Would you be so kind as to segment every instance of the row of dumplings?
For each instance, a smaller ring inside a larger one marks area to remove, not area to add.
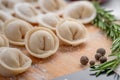
[[[32,25],[25,21],[19,19],[13,18],[14,19],[7,20],[4,25],[3,33],[1,34],[0,35],[0,70],[1,68],[0,74],[4,75],[5,76],[17,75],[18,74],[25,71],[26,69],[30,67],[32,61],[31,60],[31,59],[21,52],[19,49],[15,48],[11,48],[9,47],[9,43],[14,44],[12,45],[23,46],[25,45],[25,47],[30,54],[35,57],[40,58],[46,58],[54,54],[55,54],[59,47],[60,42],[68,45],[72,45],[75,46],[80,44],[85,41],[87,33],[87,31],[84,25],[78,21],[73,19],[66,19],[62,20],[57,24],[56,28],[56,32],[55,32],[48,28],[42,26],[34,27]]]
[[[0,10],[2,10],[9,13],[9,15],[10,13],[9,18],[10,16],[11,15],[18,18],[22,19],[32,24],[39,24],[39,22],[36,17],[41,16],[43,13],[43,15],[47,13],[51,13],[50,12],[54,13],[63,18],[71,18],[78,19],[80,22],[85,23],[89,23],[95,18],[96,14],[96,10],[92,3],[91,3],[88,1],[79,1],[71,3],[68,3],[64,0],[16,0],[18,1],[14,0],[0,0]],[[2,15],[1,13],[0,17]]]
[[[14,45],[21,46],[25,46],[29,52],[31,54],[36,57],[41,58],[45,58],[49,56],[47,55],[46,57],[47,52],[50,56],[50,52],[52,54],[56,52],[59,46],[59,42],[61,44],[67,45],[71,45],[76,46],[80,44],[86,40],[87,32],[87,31],[84,25],[77,20],[68,18],[69,19],[64,19],[59,21],[56,27],[56,29],[55,31],[43,26],[41,26],[33,27],[32,25],[25,21],[19,19],[13,18],[14,19],[7,20],[4,25],[3,30],[3,31],[0,35],[0,47],[8,47],[9,45],[9,43]]]
[[[85,42],[87,35],[87,30],[85,26],[83,24],[89,23],[94,19],[96,15],[96,11],[94,7],[91,2],[85,1],[80,1],[73,3],[69,3],[69,5],[63,0],[10,0],[12,1],[6,0],[0,0],[0,74],[4,76],[11,76],[19,74],[25,71],[31,66],[32,60],[24,54],[23,53],[23,52],[16,48],[12,48],[8,46],[10,45],[25,46],[26,50],[33,56],[39,58],[46,58],[56,53],[60,45],[60,44],[77,46],[84,42]]]

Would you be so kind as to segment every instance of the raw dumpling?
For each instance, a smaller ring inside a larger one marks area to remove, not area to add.
[[[6,13],[5,12],[0,10],[0,33],[3,33],[4,23],[5,21],[13,18],[10,14]]]
[[[2,10],[7,12],[12,13],[12,10],[16,2],[16,0],[0,0],[0,10]]]
[[[24,20],[33,24],[39,23],[38,22],[37,20],[36,17],[38,14],[37,10],[30,4],[28,3],[19,3],[15,5],[15,16],[16,16]]]
[[[41,15],[42,11],[40,8],[40,4],[39,6],[38,0],[21,0],[21,3],[24,3],[22,2],[26,3],[30,3],[38,12],[39,15],[40,13]]]
[[[3,29],[4,25],[3,27],[4,23],[4,22],[0,20],[0,34],[4,33],[3,32]]]
[[[30,58],[25,55],[19,50],[16,48],[3,47],[1,48],[0,49],[0,74],[4,76],[14,76],[24,72],[25,71],[30,67],[32,62]]]
[[[0,47],[5,47],[9,46],[9,41],[8,40],[4,35],[0,34]]]
[[[62,21],[57,25],[56,30],[57,35],[60,39],[62,41],[68,45],[72,45],[75,46],[80,44],[86,40],[87,31],[84,25],[83,24],[76,20],[70,19],[66,19]]]
[[[5,35],[8,39],[11,44],[18,45],[24,45],[25,43],[24,42],[24,38],[27,32],[31,29],[32,29],[32,25],[22,20],[16,19],[11,19],[7,21],[6,21],[4,25],[4,33]]]
[[[5,12],[0,10],[0,20],[4,22],[9,19],[13,18],[11,15]]]
[[[55,34],[50,30],[46,28],[42,27],[38,27],[36,28],[35,28],[31,30],[26,34],[25,39],[25,41],[26,45],[25,43],[26,48],[30,54],[34,56],[35,57],[41,58],[45,58],[50,56],[54,54],[57,50],[59,46],[59,41]]]
[[[60,20],[59,16],[58,16],[53,13],[48,13],[44,15],[40,15],[38,19],[40,26],[43,26],[48,28],[54,31],[56,30],[56,26],[57,24]]]
[[[48,12],[55,12],[60,10],[64,8],[66,4],[64,0],[39,0],[40,5],[42,10],[47,13]]]
[[[14,7],[15,1],[16,0],[0,0],[0,2],[4,7],[12,9]]]
[[[76,19],[80,20],[81,23],[88,23],[92,21],[96,16],[96,10],[92,3],[88,1],[79,1],[74,3],[73,3],[68,6],[65,11],[64,14],[63,14],[65,18],[67,17]]]

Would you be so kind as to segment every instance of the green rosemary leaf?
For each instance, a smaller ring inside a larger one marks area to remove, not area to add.
[[[112,71],[113,73],[113,69],[109,69],[111,70],[108,70],[106,74],[109,75]]]
[[[106,71],[108,75],[109,74],[114,70],[115,70],[115,69],[119,64],[118,60],[119,62],[120,60],[120,58],[116,59],[114,59],[109,61],[102,64],[100,64],[96,66],[95,65],[92,69],[92,71],[97,71],[96,75],[98,76],[99,75],[103,72]]]
[[[96,73],[96,77],[97,77],[103,72],[101,70]]]
[[[113,54],[114,53],[118,53],[116,52],[120,51],[120,37],[117,38],[117,39],[113,41],[112,48],[111,47],[112,53]]]
[[[109,66],[113,65],[116,61],[116,59],[112,60],[111,60],[102,64],[96,65],[92,68],[92,71],[101,70],[99,69],[103,68],[107,67],[108,69],[108,65]]]
[[[117,60],[109,71],[107,71],[107,75],[108,75],[113,71],[114,71],[120,62],[119,59],[118,62]]]

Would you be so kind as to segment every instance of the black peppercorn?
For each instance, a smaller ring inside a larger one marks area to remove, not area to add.
[[[92,66],[96,63],[94,62],[96,61],[92,60],[89,62],[90,66]]]
[[[101,59],[99,58],[103,56],[99,53],[96,53],[95,55],[95,59],[97,60]]]
[[[107,57],[103,56],[99,59],[100,63],[103,63],[107,61]]]
[[[96,53],[100,53],[103,57],[104,56],[106,52],[104,48],[101,48],[97,49]]]
[[[83,55],[80,59],[80,61],[82,65],[86,65],[87,64],[89,60],[88,57],[84,56]]]

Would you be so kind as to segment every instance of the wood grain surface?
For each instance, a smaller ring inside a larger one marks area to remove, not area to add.
[[[86,66],[81,66],[80,63],[80,57],[84,55],[89,56],[87,57],[91,60],[94,60],[94,54],[95,54],[97,49],[103,47],[101,48],[105,48],[107,53],[106,55],[107,57],[110,52],[111,44],[111,40],[107,38],[103,32],[99,29],[91,25],[86,25],[88,31],[88,35],[87,40],[86,42],[80,45],[75,47],[71,46],[60,46],[59,50],[56,53],[56,54],[46,59],[39,59],[31,56],[24,47],[20,47],[14,46],[11,47],[16,47],[20,49],[27,55],[31,58],[33,62],[31,67],[25,72],[17,76],[10,77],[8,78],[0,76],[0,80],[52,80],[54,78],[67,74],[81,70],[84,68],[88,67],[89,65],[89,64]]]

